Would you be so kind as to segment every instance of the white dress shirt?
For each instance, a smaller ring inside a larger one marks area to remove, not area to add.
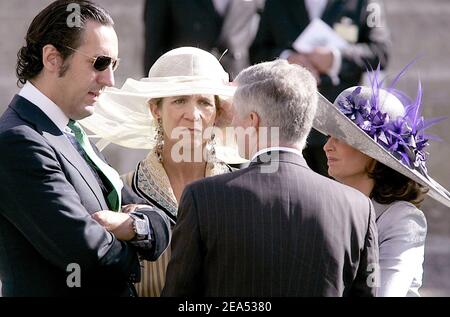
[[[230,0],[212,0],[213,4],[217,12],[223,17],[225,14],[229,4]]]
[[[293,148],[283,147],[270,147],[258,151],[258,152],[254,154],[251,160],[252,161],[256,159],[259,156],[265,153],[272,151],[280,151],[293,153],[300,156],[301,157],[303,157],[302,152],[298,150]]]
[[[305,6],[308,12],[311,21],[312,20],[321,17],[326,7],[328,0],[305,0]]]
[[[49,118],[62,132],[66,131],[67,124],[69,123],[69,119],[59,107],[39,90],[31,83],[27,81],[23,88],[20,91],[18,95],[26,99],[35,105],[45,113]]]

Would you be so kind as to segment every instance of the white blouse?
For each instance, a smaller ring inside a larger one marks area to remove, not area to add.
[[[377,217],[376,221],[378,229],[379,255],[379,259],[381,276],[381,283],[378,296],[387,297],[420,296],[418,291],[422,284],[425,238],[427,230],[427,224],[426,219],[422,211],[418,209],[411,203],[403,201],[398,201],[388,205],[380,204],[372,200]]]

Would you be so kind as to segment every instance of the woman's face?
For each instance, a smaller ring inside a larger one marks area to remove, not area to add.
[[[214,95],[188,95],[182,96],[167,97],[163,98],[159,107],[157,105],[151,104],[152,113],[155,118],[161,118],[164,131],[165,144],[179,144],[185,151],[189,149],[191,150],[200,146],[204,145],[211,136],[210,131],[214,124],[216,117],[216,107]]]
[[[331,136],[323,147],[328,160],[328,174],[342,183],[349,185],[359,181],[359,180],[368,178],[368,171],[370,171],[375,161],[370,157],[357,150],[343,142]]]

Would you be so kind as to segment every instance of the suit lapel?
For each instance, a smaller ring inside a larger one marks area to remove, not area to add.
[[[328,0],[327,6],[326,7],[322,15],[322,20],[328,24],[329,24],[332,28],[334,23],[338,22],[337,19],[341,17],[344,6],[345,5],[344,1],[340,0]]]
[[[57,150],[79,173],[81,177],[87,184],[95,196],[102,209],[108,209],[106,202],[100,187],[95,177],[92,173],[84,159],[79,154],[66,137],[52,121],[36,106],[24,98],[16,96],[11,104],[11,106],[18,114],[22,119],[34,125],[37,131],[40,132],[53,148]]]
[[[216,10],[212,0],[199,0],[202,6],[206,7],[210,13],[210,14],[214,15],[214,19],[219,23],[221,24],[223,22],[223,18],[222,17]]]
[[[292,0],[287,3],[290,7],[290,11],[294,15],[295,21],[301,25],[302,31],[310,22],[309,15],[304,0]],[[344,1],[340,0],[328,0],[325,8],[322,14],[321,19],[325,22],[330,25],[334,24],[341,13],[345,5]]]
[[[99,185],[97,180],[91,171],[85,160],[79,154],[64,134],[58,135],[54,135],[43,131],[43,135],[49,142],[54,148],[58,149],[62,156],[64,156],[69,163],[75,168],[94,194],[102,208],[108,210],[109,208],[106,203],[103,193]]]
[[[241,49],[248,40],[246,36],[241,36],[233,38],[232,35],[239,34],[239,29],[242,32],[249,32],[249,30],[244,30],[247,26],[248,21],[253,18],[253,16],[256,10],[255,9],[256,4],[252,1],[230,1],[229,6],[222,25],[221,33],[219,37],[219,43],[224,44],[228,49],[231,43],[236,45],[232,45],[233,52],[236,49]]]
[[[299,30],[304,30],[309,23],[310,23],[310,19],[305,4],[304,0],[292,0],[287,3],[290,8],[289,8],[288,12],[290,11],[292,14],[297,25]]]

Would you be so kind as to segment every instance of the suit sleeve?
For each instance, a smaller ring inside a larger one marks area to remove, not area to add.
[[[155,261],[164,251],[167,247],[170,241],[170,222],[167,216],[158,208],[150,204],[144,199],[138,196],[128,184],[125,182],[121,192],[122,198],[122,205],[135,204],[147,205],[148,207],[135,210],[143,214],[147,217],[153,241],[151,246],[147,245],[142,247],[134,246],[136,250],[143,259],[151,261]],[[91,144],[95,152],[102,160],[106,162],[104,155],[100,152],[94,144]]]
[[[265,5],[263,12],[262,12],[258,30],[254,41],[249,50],[250,60],[251,64],[274,60],[280,55],[283,50],[292,48],[286,47],[280,47],[276,42],[274,32],[276,32],[277,27],[276,22],[278,21],[273,21],[272,17],[276,17],[281,20],[285,14],[280,8],[279,0],[271,1],[273,0],[268,0]]]
[[[376,219],[372,203],[368,200],[369,207],[370,209],[368,223],[368,229],[366,233],[364,248],[360,256],[360,260],[356,276],[348,296],[363,297],[376,297],[379,285],[379,260],[378,237],[377,229],[375,220]]]
[[[172,22],[170,11],[170,0],[146,0],[144,11],[144,34],[145,38],[144,61],[144,75],[147,76],[150,68],[159,57],[168,50],[170,49],[170,44],[168,41],[172,38],[171,34]]]
[[[1,208],[5,217],[17,228],[42,257],[57,267],[65,271],[69,263],[77,263],[85,274],[96,274],[111,279],[128,279],[131,273],[139,272],[139,263],[136,253],[127,244],[116,239],[93,219],[81,203],[79,196],[64,173],[54,151],[36,131],[26,128],[17,128],[8,132],[3,133],[0,137],[0,196],[9,198],[3,200]]]
[[[421,285],[421,279],[417,280],[421,276],[417,276],[418,272],[422,272],[422,266],[424,259],[424,251],[427,226],[426,220],[424,214],[416,208],[412,206],[401,209],[395,209],[391,211],[386,211],[380,218],[378,222],[379,226],[381,286],[379,296],[384,297],[403,297],[409,295],[420,295],[417,293],[408,293],[412,284]]]
[[[188,186],[182,196],[179,207],[177,223],[174,228],[172,245],[172,256],[167,269],[166,282],[161,296],[170,297],[178,297],[201,296],[203,293],[202,284],[202,271],[204,254],[200,234],[197,208],[193,193]]]
[[[149,224],[152,237],[152,241],[151,248],[145,247],[136,247],[136,249],[142,258],[149,261],[156,261],[169,245],[171,237],[170,222],[168,217],[161,210],[156,207],[152,206],[143,207],[136,209],[136,212],[142,213],[147,217]]]

